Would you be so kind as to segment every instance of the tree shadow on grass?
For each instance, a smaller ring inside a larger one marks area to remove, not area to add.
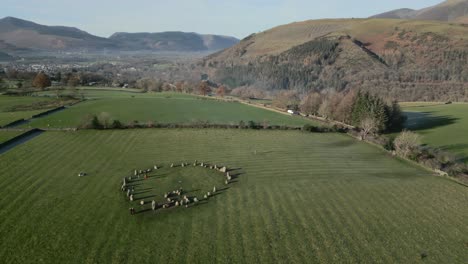
[[[453,152],[458,151],[462,151],[468,149],[468,143],[459,143],[461,144],[456,144],[448,145],[440,147],[441,150],[446,151]]]
[[[405,128],[415,131],[422,130],[430,129],[438,127],[442,127],[456,123],[459,119],[452,116],[439,116],[434,114],[434,112],[404,112],[408,119],[405,124]]]
[[[442,155],[444,152],[451,159],[461,163],[467,163],[468,161],[468,156],[460,153],[461,152],[468,150],[468,143],[459,143],[461,144],[456,144],[441,146],[435,149],[442,151]],[[426,144],[425,144],[424,146],[431,146]],[[457,154],[457,153],[459,153],[461,154]]]

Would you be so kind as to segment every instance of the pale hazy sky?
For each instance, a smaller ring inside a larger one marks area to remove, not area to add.
[[[307,0],[163,0],[15,0],[0,0],[0,17],[12,16],[48,25],[55,25],[74,26],[93,34],[106,37],[115,32],[145,32],[178,31],[218,34],[235,36],[239,38],[283,24],[310,19],[353,17],[366,17],[379,13],[403,7],[418,9],[439,3],[441,0]]]

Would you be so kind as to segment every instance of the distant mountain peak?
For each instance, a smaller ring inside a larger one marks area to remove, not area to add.
[[[50,26],[42,25],[29,21],[9,16],[4,18],[0,19],[0,42],[5,51],[11,52],[28,49],[30,50],[67,51],[75,50],[82,51],[114,50],[137,51],[145,50],[152,51],[179,51],[188,52],[211,51],[221,50],[236,44],[239,40],[235,38],[231,37],[216,35],[205,35],[192,32],[171,31],[156,33],[143,32],[139,33],[133,33],[117,32],[108,38],[104,38],[92,35],[75,27],[55,26]]]
[[[222,36],[218,35],[206,35],[192,32],[170,31],[165,32],[158,32],[152,33],[146,32],[132,33],[118,32],[113,34],[109,39],[118,42],[122,49],[127,50],[138,50],[161,51],[182,51],[187,52],[214,51],[224,49],[232,46],[238,43],[240,41],[233,37]]]
[[[422,9],[418,10],[414,10],[406,8],[394,10],[373,16],[370,18],[400,19],[428,20],[448,21],[447,22],[453,21],[462,23],[468,16],[468,0],[447,0],[439,4]]]

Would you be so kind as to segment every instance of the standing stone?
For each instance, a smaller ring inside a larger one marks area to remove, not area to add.
[[[153,200],[151,206],[153,211],[156,210],[157,204],[155,200]]]

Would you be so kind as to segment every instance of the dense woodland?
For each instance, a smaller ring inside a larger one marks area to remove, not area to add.
[[[211,77],[218,82],[224,83],[232,87],[245,86],[266,91],[287,90],[295,90],[300,92],[321,91],[327,90],[342,91],[350,89],[358,89],[368,91],[388,99],[404,101],[468,101],[468,50],[466,46],[449,43],[446,37],[433,33],[419,34],[396,29],[393,37],[399,41],[388,41],[382,51],[377,54],[368,49],[368,43],[364,43],[350,36],[338,36],[319,38],[276,55],[261,56],[245,61],[232,60],[227,62],[216,61],[216,55],[206,60],[203,65],[209,72],[213,72]]]

